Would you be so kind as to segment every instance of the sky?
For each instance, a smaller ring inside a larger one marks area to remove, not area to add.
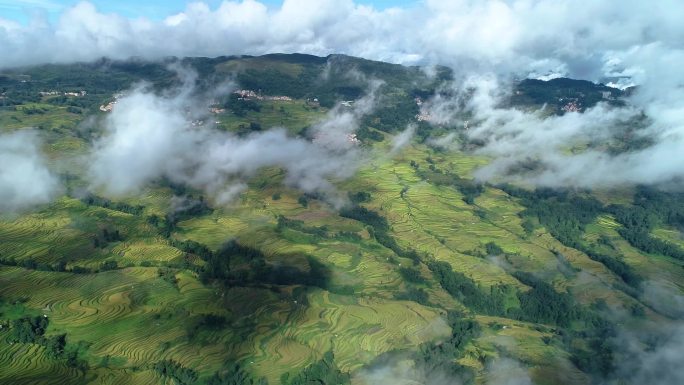
[[[608,77],[634,79],[644,75],[644,65],[627,62],[648,51],[674,52],[684,47],[684,26],[678,16],[684,14],[684,2],[677,0],[663,0],[653,3],[636,0],[601,0],[579,3],[574,0],[230,0],[167,1],[96,0],[0,0],[0,68],[43,63],[63,63],[94,60],[104,57],[119,59],[138,57],[150,59],[172,56],[212,56],[298,52],[323,56],[338,53],[403,64],[441,64],[464,70],[491,71],[537,77],[567,76],[597,81]]]
[[[116,13],[126,17],[133,18],[145,17],[154,20],[160,20],[165,17],[182,11],[190,1],[182,0],[156,0],[150,1],[122,0],[93,0],[91,1],[102,13]],[[29,22],[33,14],[42,13],[52,20],[56,20],[62,11],[76,4],[80,1],[72,0],[0,0],[0,18],[8,19],[25,24]],[[402,6],[411,6],[418,0],[363,0],[356,3],[372,6],[379,9]],[[283,0],[264,0],[263,3],[270,7],[278,7],[282,5]],[[203,1],[212,7],[219,6],[222,0],[209,0]]]

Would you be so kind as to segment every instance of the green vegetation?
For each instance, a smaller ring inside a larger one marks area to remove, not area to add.
[[[666,255],[677,259],[684,260],[684,249],[675,244],[653,237],[651,233],[657,225],[665,225],[679,227],[684,225],[684,209],[681,204],[682,194],[666,194],[644,187],[637,189],[634,200],[635,205],[631,207],[613,205],[609,210],[623,226],[619,231],[620,235],[635,247],[647,253]]]
[[[501,315],[505,314],[505,288],[501,287],[492,287],[490,293],[483,292],[472,280],[461,273],[453,271],[451,267],[447,262],[436,261],[434,262],[429,262],[428,266],[435,276],[436,279],[445,290],[455,298],[463,303],[468,307],[485,314],[496,315]]]
[[[322,359],[306,367],[299,373],[293,376],[286,373],[281,378],[281,383],[289,385],[299,385],[316,384],[331,385],[336,384],[343,385],[351,383],[349,374],[341,372],[335,363],[333,353],[329,351],[324,354]]]
[[[360,221],[368,225],[372,236],[382,245],[393,251],[398,256],[411,259],[416,264],[421,260],[415,250],[409,250],[401,248],[394,239],[389,234],[390,229],[386,219],[373,211],[361,206],[355,205],[356,206],[347,207],[340,210],[340,216]]]
[[[122,202],[112,202],[111,200],[93,195],[91,194],[81,199],[83,203],[88,205],[92,205],[101,207],[126,213],[133,215],[141,215],[145,206],[139,205],[133,206],[129,204]]]
[[[421,273],[417,269],[408,267],[401,267],[399,271],[402,277],[406,282],[417,283],[417,284],[426,283],[426,280],[422,277]]]
[[[268,381],[264,378],[255,381],[239,364],[234,363],[225,365],[225,368],[217,372],[205,382],[208,385],[268,385]]]
[[[15,320],[10,324],[10,334],[8,338],[11,342],[28,343],[38,343],[42,338],[48,325],[48,321],[47,318],[37,316],[35,317],[26,317]]]
[[[193,370],[182,366],[177,362],[170,360],[163,360],[165,361],[160,361],[154,364],[154,369],[160,376],[167,377],[173,380],[176,385],[190,385],[195,383],[198,377],[197,373]]]
[[[557,239],[563,244],[584,252],[590,258],[605,265],[610,270],[618,276],[627,284],[635,288],[639,287],[642,280],[631,267],[617,257],[604,254],[585,244],[582,240],[582,234],[586,231],[586,226],[596,220],[597,216],[608,209],[595,199],[574,196],[566,192],[560,192],[549,190],[538,190],[534,192],[530,192],[508,186],[506,188],[509,194],[520,197],[528,208],[522,215],[535,216],[543,226]],[[624,209],[613,207],[611,211],[615,212]],[[622,235],[625,230],[619,230]]]
[[[533,289],[523,293],[518,293],[518,297],[520,301],[520,312],[517,316],[517,318],[534,322],[541,323],[553,324],[566,327],[577,317],[577,310],[574,305],[572,298],[569,294],[565,294],[557,293],[551,285],[533,276],[532,274],[524,272],[518,272],[513,275],[519,280]]]
[[[429,294],[424,289],[418,288],[410,288],[404,293],[399,293],[395,295],[395,298],[401,300],[412,301],[418,303],[422,305],[428,305],[429,301]]]
[[[445,341],[440,344],[428,344],[421,347],[420,352],[415,354],[415,362],[428,373],[428,382],[431,376],[438,378],[445,375],[449,378],[461,378],[467,383],[471,383],[473,379],[473,374],[468,368],[453,361],[464,356],[466,346],[481,333],[481,329],[478,323],[471,319],[463,318],[460,314],[450,311],[447,315],[447,321],[452,331],[450,336]]]

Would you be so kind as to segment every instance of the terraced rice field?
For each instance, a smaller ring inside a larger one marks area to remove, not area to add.
[[[424,343],[437,343],[450,336],[444,309],[469,311],[432,279],[416,285],[404,281],[399,269],[413,264],[377,243],[364,223],[339,216],[335,208],[313,198],[306,209],[298,201],[301,193],[280,186],[281,170],[265,170],[250,183],[260,187],[247,190],[232,206],[213,208],[210,212],[180,220],[167,240],[149,220],[150,216],[166,216],[173,193],[168,187],[151,187],[124,202],[145,207],[141,216],[89,205],[67,196],[33,213],[0,220],[0,258],[49,264],[65,261],[67,270],[80,266],[92,270],[79,273],[48,271],[6,265],[0,266],[0,298],[22,302],[27,311],[46,315],[51,322],[47,336],[66,332],[69,343],[83,345],[81,356],[91,368],[87,375],[45,355],[43,347],[35,344],[11,344],[0,336],[0,383],[10,378],[18,384],[146,384],[164,381],[151,369],[154,362],[170,359],[198,371],[203,379],[221,368],[226,361],[239,361],[248,372],[276,384],[284,373],[296,373],[331,350],[341,371],[354,372],[384,353],[414,349]],[[523,229],[520,213],[525,209],[517,199],[490,185],[468,205],[459,189],[422,178],[419,171],[434,166],[466,178],[488,160],[456,153],[440,153],[419,144],[388,157],[384,143],[367,150],[367,160],[353,179],[339,183],[340,191],[368,191],[372,198],[362,205],[385,217],[399,246],[446,263],[475,282],[485,292],[494,285],[510,285],[522,292],[530,289],[511,275],[510,266],[544,276],[560,292],[571,292],[581,303],[589,305],[600,299],[625,308],[635,303],[634,298],[615,288],[620,280],[602,264],[562,244],[539,225],[530,235]],[[476,317],[485,332],[466,349],[460,363],[477,371],[477,384],[485,381],[485,361],[503,351],[530,366],[533,377],[543,383],[582,384],[588,378],[570,363],[568,352],[543,340],[551,335],[549,326],[480,315]],[[173,240],[192,240],[215,250],[231,239],[261,251],[270,265],[310,270],[309,257],[322,264],[330,274],[326,288],[268,284],[224,287],[200,282],[198,270],[206,262],[171,245]],[[650,277],[662,277],[671,284],[684,281],[684,272],[665,258],[644,255],[619,237],[615,219],[605,214],[588,226],[584,237],[589,243],[608,236],[627,263]],[[299,228],[277,229],[278,216],[302,222],[306,228],[323,229],[329,234],[354,233],[354,238],[315,235]],[[424,289],[429,301],[424,305],[396,297],[414,286]],[[55,142],[55,151],[78,151],[79,142]],[[201,323],[209,314],[225,320],[219,327],[205,327]],[[554,250],[562,255],[576,272],[563,274]],[[486,244],[495,243],[507,257],[486,256]],[[103,229],[119,230],[122,239],[101,241]],[[677,242],[677,234],[671,229],[658,229],[654,235]],[[118,262],[113,271],[97,271],[105,260]],[[302,123],[295,110],[305,108],[296,103],[284,109]],[[432,277],[425,264],[415,267],[423,277]],[[170,276],[161,277],[162,267],[172,268]],[[272,117],[265,116],[264,124],[272,124]]]

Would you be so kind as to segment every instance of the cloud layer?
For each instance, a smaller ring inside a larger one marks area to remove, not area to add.
[[[677,16],[684,13],[684,2],[663,0],[655,6],[639,0],[586,2],[580,5],[571,0],[463,0],[453,1],[427,0],[411,6],[379,10],[347,0],[285,0],[281,7],[271,8],[256,0],[225,1],[213,9],[204,2],[190,2],[184,11],[158,21],[101,13],[89,2],[80,2],[62,12],[54,23],[36,17],[26,26],[0,18],[0,48],[4,54],[0,60],[1,67],[49,62],[67,62],[96,59],[100,57],[125,58],[133,56],[156,58],[167,56],[215,56],[237,54],[259,54],[275,52],[298,52],[316,54],[344,53],[368,58],[401,63],[440,63],[457,67],[544,74],[556,72],[582,78],[595,79],[605,75],[633,75],[641,73],[643,68],[624,64],[623,58],[635,49],[657,43],[668,49],[682,49],[684,27]]]
[[[520,182],[549,187],[589,187],[610,188],[624,185],[645,184],[681,186],[684,178],[684,107],[680,102],[684,96],[681,86],[684,77],[677,73],[677,58],[684,59],[684,52],[673,51],[665,52],[661,46],[650,46],[631,53],[639,62],[650,65],[648,72],[635,77],[641,84],[624,107],[616,107],[602,102],[582,113],[572,112],[559,116],[544,110],[530,111],[503,107],[511,87],[496,74],[470,74],[445,87],[448,97],[438,95],[427,102],[425,107],[436,123],[468,128],[464,131],[465,137],[481,145],[473,151],[491,158],[491,163],[475,171],[476,178],[486,181],[502,182]],[[455,134],[433,139],[428,143],[444,148],[449,146],[449,141],[458,139]],[[647,57],[658,57],[657,63],[649,63]]]
[[[246,188],[247,179],[264,167],[281,167],[285,172],[284,184],[309,192],[318,192],[335,201],[335,190],[330,181],[350,177],[356,169],[360,157],[359,148],[347,141],[347,135],[358,128],[358,119],[368,112],[372,101],[372,95],[362,99],[350,110],[333,109],[313,130],[324,130],[326,140],[309,140],[288,135],[284,128],[275,128],[243,137],[213,129],[210,123],[197,125],[197,119],[209,120],[201,103],[202,97],[194,94],[193,76],[183,75],[188,80],[182,87],[164,95],[156,94],[144,86],[133,90],[119,101],[111,114],[106,119],[104,136],[95,142],[90,160],[89,176],[92,186],[110,196],[118,196],[135,193],[147,184],[162,177],[203,190],[219,204],[227,203]]]

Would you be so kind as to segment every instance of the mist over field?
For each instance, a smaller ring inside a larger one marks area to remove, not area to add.
[[[28,131],[14,133],[0,134],[0,163],[2,167],[0,171],[0,208],[1,212],[25,209],[33,205],[49,202],[59,191],[59,183],[57,178],[47,167],[44,157],[40,152],[40,142],[37,133]]]
[[[245,180],[264,167],[278,166],[285,170],[285,183],[306,192],[328,194],[331,202],[342,203],[329,179],[344,179],[354,174],[361,152],[345,139],[357,129],[359,118],[371,111],[376,87],[372,85],[370,93],[349,111],[334,109],[312,127],[312,135],[318,136],[314,142],[290,136],[282,127],[270,127],[265,131],[240,138],[234,135],[217,132],[211,129],[212,119],[200,101],[202,96],[196,94],[192,70],[180,68],[180,73],[191,71],[181,78],[188,79],[178,89],[166,90],[164,95],[158,95],[141,85],[130,91],[118,101],[115,111],[105,120],[105,132],[102,138],[95,142],[89,161],[89,177],[94,188],[103,188],[109,195],[114,196],[139,192],[146,184],[163,177],[204,190],[218,204],[227,204],[248,187]]]
[[[546,187],[611,188],[641,184],[681,186],[684,157],[680,155],[684,149],[684,127],[680,101],[671,97],[682,92],[675,78],[671,84],[664,84],[654,76],[645,79],[627,100],[627,105],[620,108],[603,102],[582,112],[570,112],[559,116],[549,115],[545,107],[530,111],[501,107],[512,91],[496,77],[491,76],[472,76],[449,86],[453,97],[437,97],[428,107],[428,112],[436,117],[436,122],[462,126],[462,113],[469,113],[470,127],[466,135],[471,140],[478,140],[484,144],[474,152],[493,158],[492,162],[476,172],[476,178],[485,181],[518,181]],[[642,146],[615,153],[608,146],[616,138],[647,142]],[[514,171],[514,167],[525,162],[538,162],[537,168],[524,175]],[[653,69],[653,73],[676,73],[673,67]]]

